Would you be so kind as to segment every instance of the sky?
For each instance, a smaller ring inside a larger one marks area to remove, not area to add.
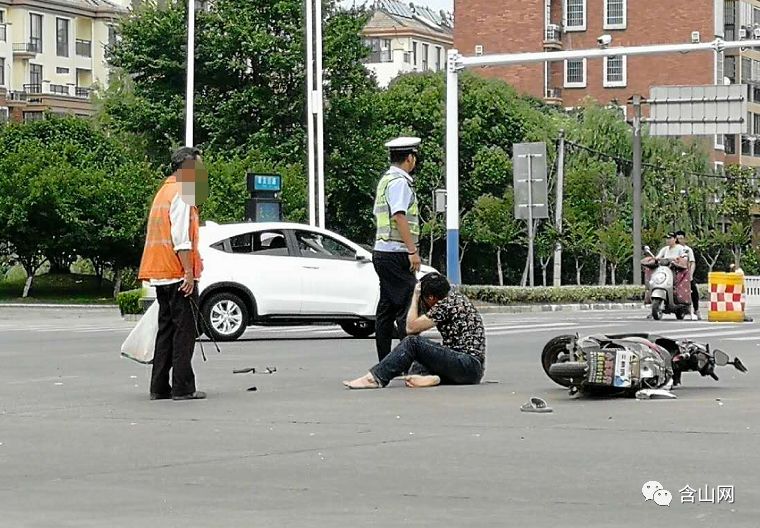
[[[447,11],[453,11],[453,6],[454,0],[411,0],[416,6],[417,5],[426,6],[436,11],[443,9]],[[353,4],[353,0],[342,0],[341,4],[350,6]],[[356,0],[356,4],[360,5],[366,1],[371,3],[371,0]],[[402,0],[406,4],[410,0]]]

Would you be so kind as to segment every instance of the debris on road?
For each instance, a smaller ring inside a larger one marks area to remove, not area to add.
[[[635,396],[637,400],[648,399],[677,399],[677,396],[671,392],[667,390],[661,389],[642,389],[636,392]]]
[[[520,409],[522,412],[545,413],[549,413],[553,412],[553,409],[547,405],[546,401],[541,398],[537,397],[531,397],[528,402],[522,405]]]
[[[233,370],[233,374],[237,374],[250,373],[254,374],[257,373],[257,370],[255,367],[248,367],[250,368],[236,369]],[[272,374],[278,371],[276,367],[266,367],[263,371],[258,372],[264,374]]]

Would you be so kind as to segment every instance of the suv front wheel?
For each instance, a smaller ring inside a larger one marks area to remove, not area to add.
[[[344,322],[340,323],[341,328],[347,333],[353,337],[362,338],[370,337],[375,331],[375,325],[374,321],[351,321],[349,322]]]
[[[247,307],[240,297],[232,293],[222,292],[213,295],[203,304],[203,313],[204,321],[208,327],[206,333],[211,333],[210,338],[217,341],[232,341],[238,339],[246,330],[249,318]]]

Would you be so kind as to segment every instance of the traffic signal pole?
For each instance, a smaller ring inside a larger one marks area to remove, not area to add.
[[[447,201],[447,275],[452,284],[461,284],[459,261],[459,195],[458,150],[459,146],[458,129],[458,73],[464,69],[485,66],[500,66],[616,56],[626,56],[649,55],[703,51],[721,52],[727,49],[760,47],[760,40],[725,41],[719,38],[711,42],[697,43],[602,48],[578,50],[487,55],[466,57],[459,54],[458,50],[452,49],[447,51],[446,100],[446,163]],[[638,204],[638,209],[634,205],[634,239],[638,232],[638,240],[634,240],[634,268],[636,271],[638,264],[635,257],[641,253],[641,181],[639,164],[639,176],[634,178],[634,202]],[[637,284],[641,283],[640,274],[634,273],[634,278],[639,277]],[[638,142],[641,135],[639,118]]]

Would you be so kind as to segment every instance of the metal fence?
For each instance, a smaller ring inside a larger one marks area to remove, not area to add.
[[[760,306],[760,276],[745,276],[745,282],[746,304],[748,306]]]

